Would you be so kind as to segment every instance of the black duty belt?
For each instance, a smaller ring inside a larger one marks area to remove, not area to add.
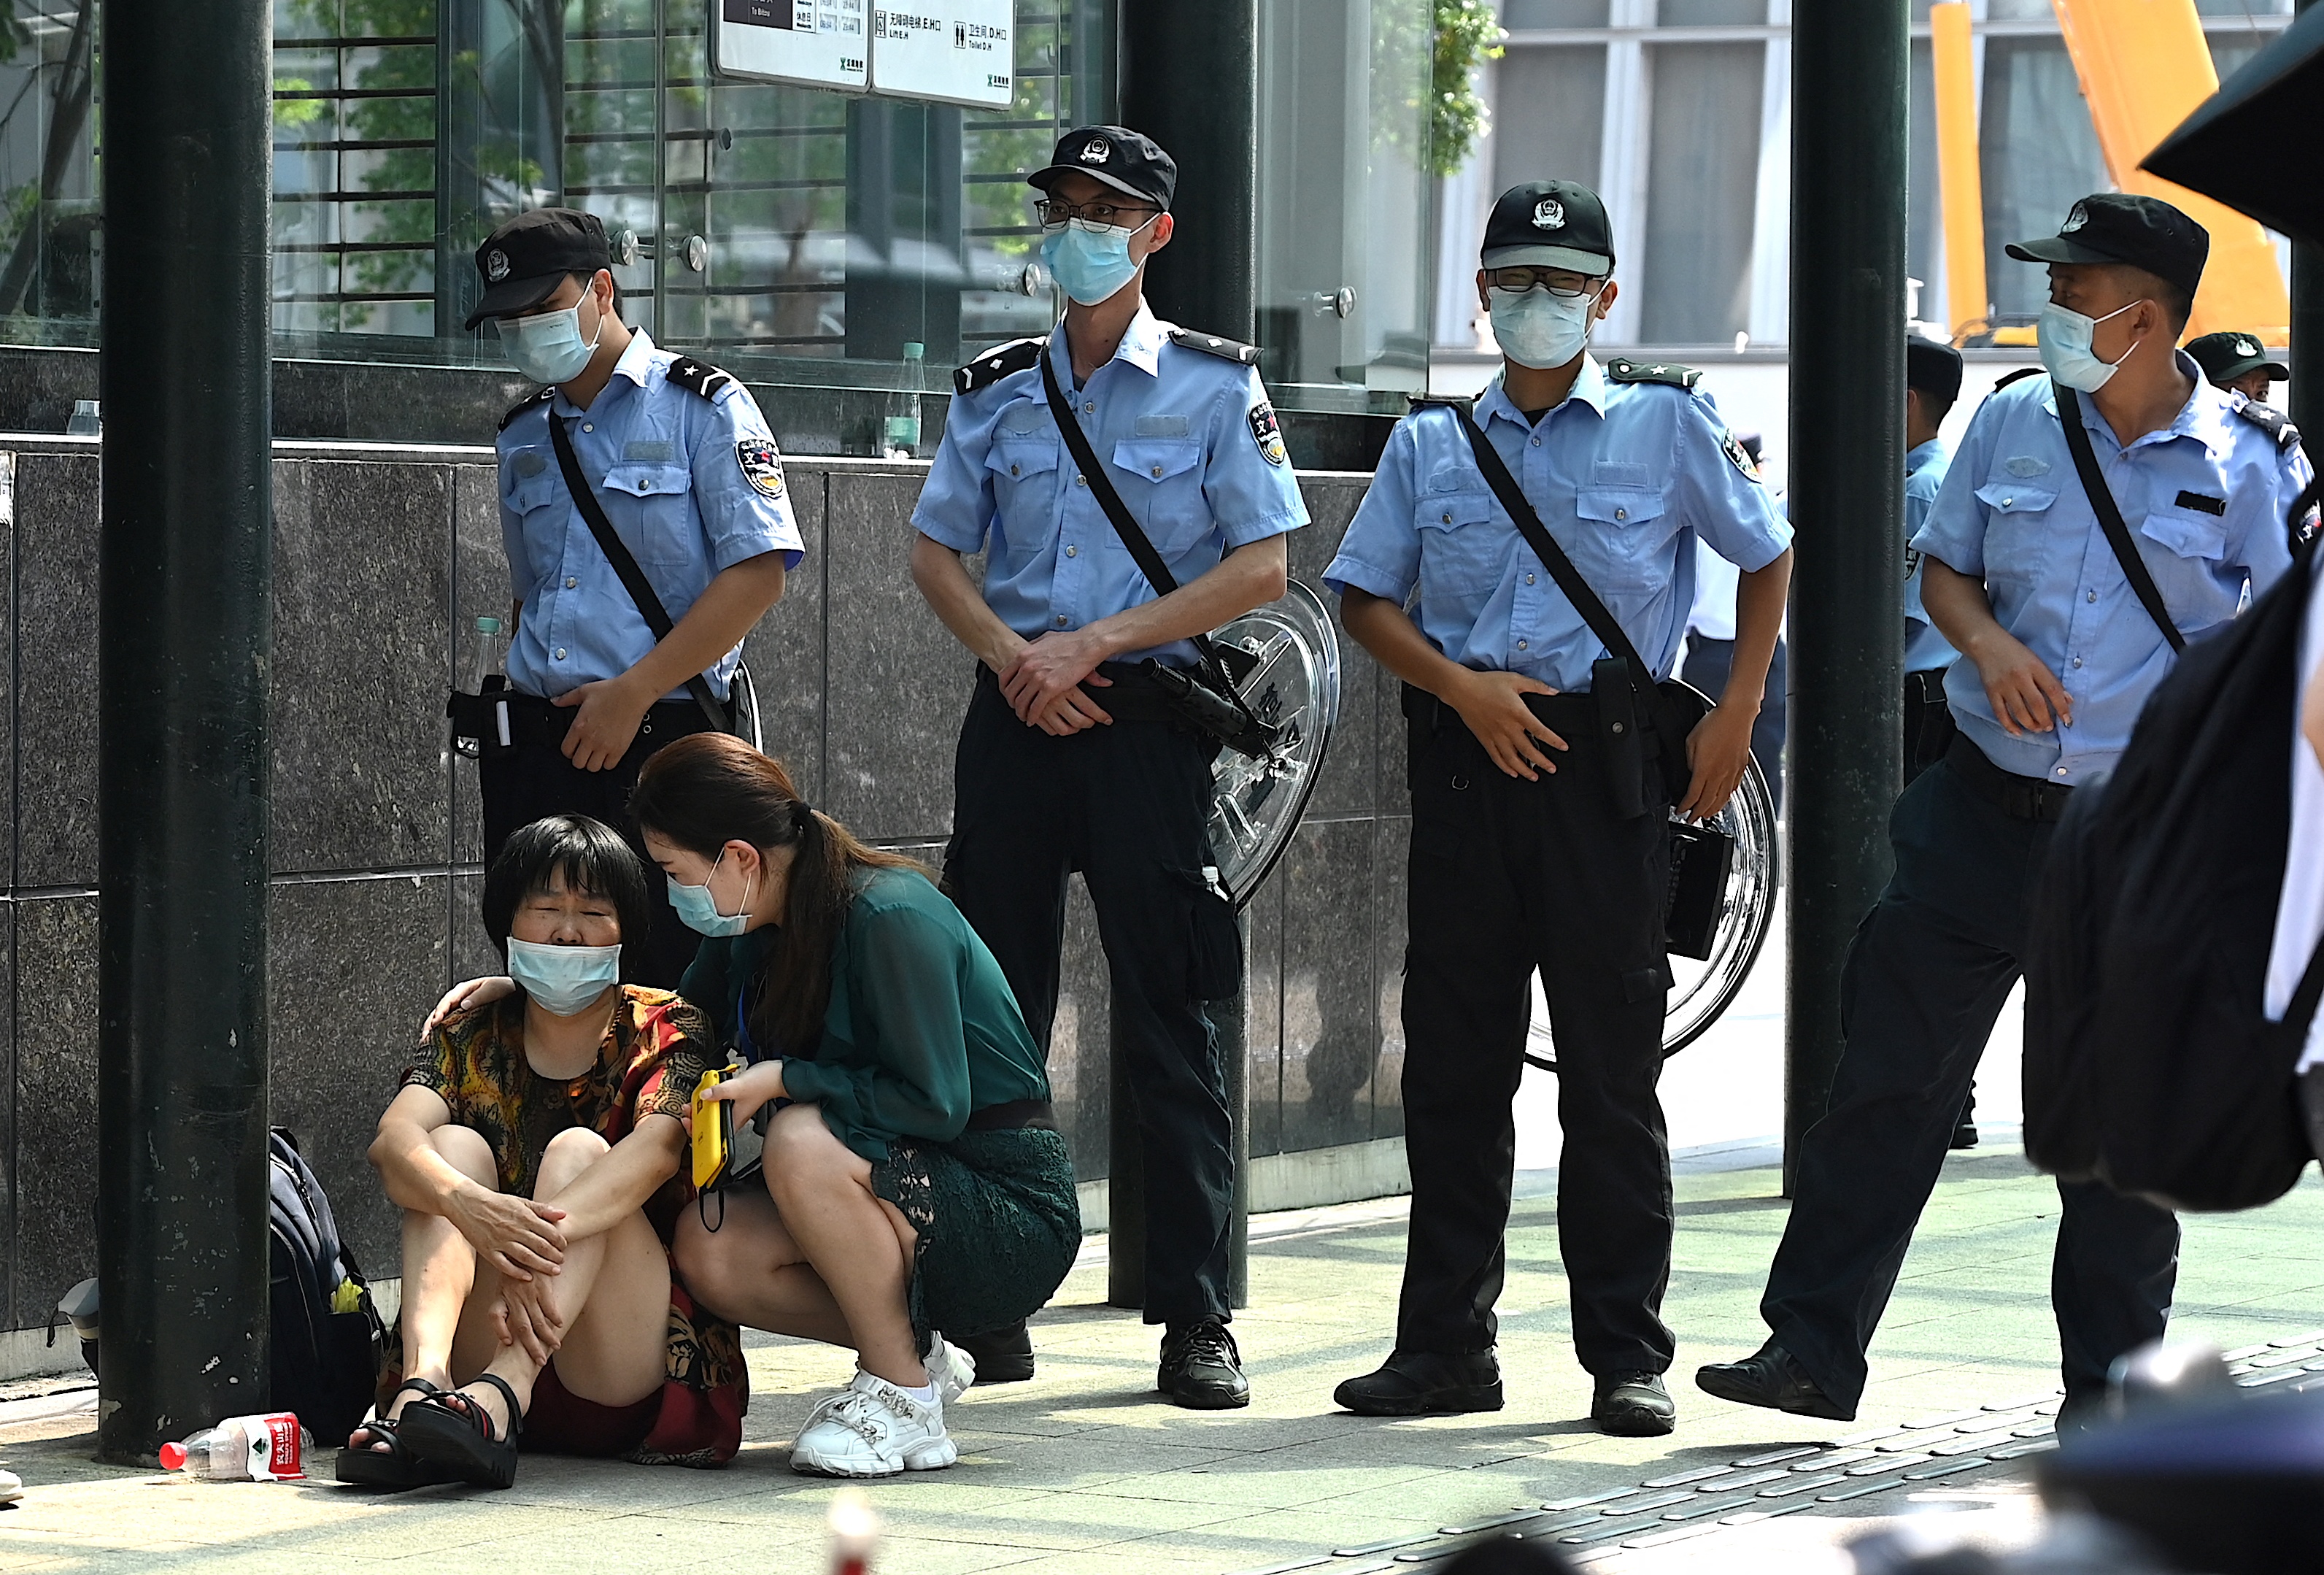
[[[1101,664],[1096,672],[1111,681],[1103,686],[1083,684],[1083,690],[1117,722],[1179,722],[1181,718],[1166,690],[1137,663],[1109,662]],[[978,685],[991,689],[1005,706],[1006,699],[999,695],[998,676],[980,662],[976,670]]]
[[[1590,746],[1598,740],[1598,710],[1593,694],[1584,693],[1528,694],[1523,697],[1529,709],[1554,732],[1572,745]],[[1409,683],[1402,684],[1401,713],[1425,733],[1434,735],[1450,731],[1476,743],[1457,710],[1433,694]]]
[[[2053,824],[2061,819],[2073,787],[2009,773],[1993,763],[1966,735],[1955,735],[1944,760],[1976,796],[1996,807],[2012,819]]]
[[[485,755],[521,747],[560,747],[579,708],[556,706],[548,699],[499,689],[476,695],[454,692],[447,707],[456,737],[477,739]],[[640,722],[639,737],[650,737],[661,734],[673,737],[698,729],[697,721],[702,714],[694,699],[655,701]],[[504,713],[507,726],[504,737],[500,725]]]

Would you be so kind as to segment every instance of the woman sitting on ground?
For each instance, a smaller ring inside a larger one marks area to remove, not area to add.
[[[707,1063],[709,1033],[702,1015],[673,994],[620,983],[623,939],[647,933],[652,911],[648,873],[615,831],[587,818],[558,815],[512,834],[485,876],[481,914],[515,982],[505,995],[432,1019],[420,1054],[381,1120],[369,1156],[402,1215],[402,1382],[380,1418],[355,1430],[337,1464],[339,1480],[393,1487],[453,1480],[506,1488],[514,1481],[517,1434],[530,1450],[707,1465],[731,1458],[739,1445],[743,1377],[735,1330],[698,1316],[671,1274],[666,1244],[687,1192],[678,1177],[692,1096]]]
[[[1074,1263],[1082,1235],[1072,1164],[1052,1118],[1043,1063],[993,955],[914,862],[866,846],[801,800],[782,766],[728,736],[701,733],[664,747],[641,773],[630,805],[682,919],[710,936],[680,987],[752,1064],[721,1088],[739,1124],[765,1104],[777,1107],[765,1132],[763,1183],[733,1191],[718,1230],[688,1210],[674,1248],[682,1274],[705,1304],[739,1323],[854,1348],[860,1367],[851,1385],[812,1413],[793,1447],[795,1470],[870,1478],[952,1465],[958,1453],[945,1427],[945,1405],[973,1380],[973,1364],[936,1331],[967,1337],[1016,1325],[1047,1301]]]

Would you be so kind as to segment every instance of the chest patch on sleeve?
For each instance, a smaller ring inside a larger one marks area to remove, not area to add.
[[[1269,465],[1280,467],[1287,463],[1287,454],[1282,440],[1278,422],[1270,403],[1262,402],[1248,410],[1247,419],[1256,447]]]
[[[736,443],[736,458],[741,471],[752,488],[769,499],[779,499],[784,493],[785,480],[778,449],[771,440],[762,438],[743,438]]]
[[[1735,433],[1729,429],[1724,432],[1720,440],[1721,450],[1735,468],[1744,476],[1756,482],[1762,480],[1757,466]]]

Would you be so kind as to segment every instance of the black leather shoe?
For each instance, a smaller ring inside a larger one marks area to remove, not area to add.
[[[1169,1327],[1162,1341],[1156,1388],[1181,1407],[1202,1410],[1240,1408],[1250,1404],[1250,1385],[1240,1367],[1239,1348],[1222,1318],[1207,1317],[1187,1325]]]
[[[1505,1403],[1496,1354],[1489,1350],[1456,1355],[1430,1352],[1394,1353],[1373,1373],[1342,1382],[1334,1392],[1334,1404],[1361,1416],[1404,1416],[1432,1413],[1462,1413],[1499,1411]]]
[[[1958,1125],[1950,1141],[1950,1148],[1953,1150],[1973,1149],[1978,1145],[1978,1131],[1973,1121],[1964,1120]]]
[[[1660,1373],[1639,1370],[1600,1376],[1596,1380],[1591,1417],[1602,1433],[1633,1438],[1669,1434],[1675,1426],[1675,1406]]]
[[[1771,1339],[1751,1357],[1738,1362],[1706,1365],[1697,1370],[1696,1385],[1713,1397],[1810,1417],[1838,1421],[1854,1421],[1856,1410],[1830,1400],[1789,1352]]]
[[[1028,1381],[1035,1377],[1035,1357],[1027,1323],[1021,1320],[1011,1327],[957,1339],[951,1342],[974,1359],[976,1386]]]

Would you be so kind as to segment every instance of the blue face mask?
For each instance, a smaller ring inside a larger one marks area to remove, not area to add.
[[[1098,304],[1118,292],[1136,276],[1139,264],[1130,258],[1129,239],[1146,226],[1134,228],[1097,225],[1074,218],[1060,230],[1046,235],[1042,244],[1043,264],[1072,301],[1086,306]]]
[[[585,343],[578,333],[578,302],[573,308],[526,317],[501,320],[498,326],[505,354],[512,366],[527,376],[544,384],[562,384],[578,375],[587,366],[602,338],[604,320],[600,319],[596,338]]]
[[[1562,367],[1574,360],[1586,347],[1595,301],[1590,296],[1557,297],[1542,288],[1514,292],[1493,287],[1489,293],[1489,312],[1496,340],[1505,355],[1521,366],[1540,370]]]
[[[568,1018],[583,1013],[619,982],[621,946],[593,947],[535,943],[511,937],[508,941],[508,963],[510,975],[531,1000],[554,1015]]]
[[[723,849],[705,882],[699,885],[682,885],[673,875],[667,879],[669,900],[680,921],[697,932],[709,937],[725,937],[742,934],[750,924],[750,905],[754,878],[747,883],[739,913],[730,915],[721,913],[709,887],[723,859]]]
[[[2102,318],[2093,319],[2055,303],[2045,305],[2037,320],[2037,338],[2041,359],[2052,378],[2061,385],[2084,392],[2095,392],[2106,384],[2136,347],[2135,343],[2113,363],[2097,357],[2091,347],[2096,326],[2141,303],[2135,301]]]

